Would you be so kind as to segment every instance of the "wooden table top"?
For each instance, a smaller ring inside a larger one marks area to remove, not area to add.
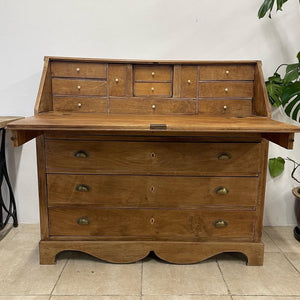
[[[247,132],[252,133],[256,132],[273,133],[289,133],[300,132],[300,127],[272,120],[268,118],[255,116],[242,118],[232,117],[205,116],[197,115],[179,115],[175,116],[161,115],[138,115],[82,113],[58,113],[48,112],[32,117],[20,119],[8,125],[8,129],[17,130],[39,130],[94,131],[140,131],[145,132],[154,131],[150,128],[150,124],[166,124],[166,129],[159,131],[174,132],[213,132],[217,133],[228,132]]]
[[[8,123],[15,121],[19,119],[23,118],[25,117],[15,116],[0,116],[0,128],[6,127]]]

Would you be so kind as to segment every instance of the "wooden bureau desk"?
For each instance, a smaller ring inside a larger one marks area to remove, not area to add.
[[[247,256],[249,265],[261,265],[263,261],[263,245],[261,241],[267,162],[268,140],[291,150],[295,131],[300,133],[300,128],[271,120],[269,105],[261,69],[261,63],[257,61],[212,62],[198,61],[127,61],[46,57],[34,116],[11,123],[8,127],[13,130],[14,145],[18,146],[37,136],[37,150],[41,229],[40,264],[53,264],[57,253],[66,250],[82,251],[107,261],[125,263],[137,261],[145,257],[151,251],[164,260],[175,263],[195,263],[222,252],[242,252]]]

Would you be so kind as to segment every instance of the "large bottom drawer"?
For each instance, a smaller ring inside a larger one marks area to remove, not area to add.
[[[180,210],[154,209],[124,209],[72,208],[67,207],[63,208],[49,208],[49,230],[50,236],[92,236],[106,238],[108,239],[113,237],[138,239],[145,238],[156,240],[192,240],[203,239],[214,240],[233,239],[237,238],[241,240],[252,241],[255,221],[255,211],[237,211],[215,210],[202,210],[184,209]]]
[[[215,206],[256,206],[259,177],[210,177],[154,176],[103,175],[47,174],[48,194],[48,206],[69,205],[90,205],[101,207],[170,207],[174,208],[183,207],[198,207],[202,205]]]

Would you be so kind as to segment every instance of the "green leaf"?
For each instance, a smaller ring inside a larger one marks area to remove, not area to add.
[[[300,64],[300,50],[297,55],[297,57]],[[300,2],[300,0],[299,0],[299,4]]]
[[[266,84],[266,88],[268,93],[270,103],[275,107],[279,107],[281,105],[281,101],[283,86],[283,81],[278,73],[275,73],[273,76],[269,77],[265,84]]]
[[[297,106],[295,108],[292,115],[292,119],[296,121],[297,121],[297,116],[300,109],[300,97],[298,97],[298,102],[299,102]],[[300,117],[299,115],[299,120],[298,120],[300,123]]]
[[[270,10],[269,17],[271,17],[271,11],[273,7],[275,0],[264,0],[264,1],[260,8],[258,12],[258,15],[259,19],[263,18],[267,12],[269,10]]]
[[[297,82],[294,82],[284,85],[282,92],[281,102],[284,107],[293,97],[298,96],[296,97],[300,96],[300,83],[299,81],[295,81]]]
[[[291,113],[293,109],[296,105],[300,104],[300,97],[298,96],[289,103],[288,104],[285,109],[285,113],[290,117],[291,117]]]
[[[272,177],[276,177],[280,175],[284,170],[285,161],[282,157],[278,157],[276,158],[270,158],[269,161],[269,170],[270,174]]]
[[[282,11],[282,5],[289,0],[277,0],[277,11],[280,10]]]
[[[291,64],[287,65],[286,69],[286,73],[284,77],[284,83],[287,83],[295,80],[299,78],[299,64],[297,63],[295,64]]]

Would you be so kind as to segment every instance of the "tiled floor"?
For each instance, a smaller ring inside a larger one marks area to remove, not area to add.
[[[263,238],[265,245],[265,256],[264,267],[246,267],[244,256],[237,254],[222,254],[198,264],[188,265],[175,265],[166,263],[153,257],[149,257],[140,262],[132,264],[109,264],[84,254],[66,252],[59,255],[56,265],[46,266],[39,265],[38,251],[39,229],[38,225],[21,225],[17,228],[12,228],[3,239],[4,233],[0,231],[0,287],[0,300],[89,300],[93,299],[104,300],[252,300],[300,300],[300,243],[293,238],[293,227],[265,227]]]

